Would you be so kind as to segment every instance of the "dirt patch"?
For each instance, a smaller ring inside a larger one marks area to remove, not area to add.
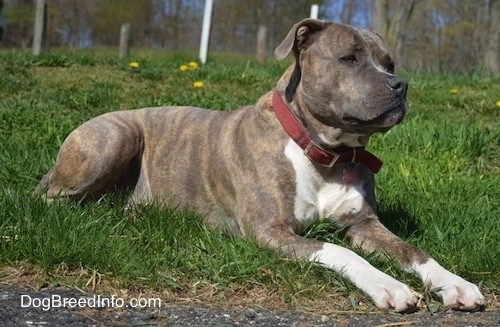
[[[300,298],[283,300],[283,295],[261,286],[241,288],[221,291],[213,285],[201,282],[188,289],[180,291],[165,290],[160,292],[138,287],[121,288],[118,281],[106,281],[96,272],[84,270],[68,272],[62,268],[56,276],[47,276],[35,269],[27,267],[4,267],[0,272],[0,320],[3,326],[57,326],[61,325],[84,326],[126,326],[135,325],[158,326],[214,325],[223,326],[408,326],[489,326],[500,325],[500,312],[498,308],[498,294],[491,292],[488,297],[489,306],[485,312],[468,313],[448,311],[441,309],[436,314],[431,314],[422,303],[418,312],[404,315],[374,309],[372,305],[361,296],[347,298],[339,295],[313,300]],[[356,311],[338,309],[352,307],[356,306]],[[362,299],[352,304],[353,298]]]
[[[0,320],[3,326],[58,326],[62,325],[81,326],[130,326],[134,325],[153,326],[185,326],[189,325],[206,326],[318,326],[464,326],[492,326],[500,324],[500,311],[490,311],[473,313],[451,312],[442,312],[432,315],[425,313],[418,313],[403,315],[376,313],[365,314],[361,313],[333,313],[320,315],[296,311],[267,310],[258,308],[218,309],[169,303],[162,303],[158,306],[133,307],[129,301],[123,305],[115,298],[114,307],[96,305],[99,299],[96,294],[84,293],[69,288],[49,288],[36,291],[2,286],[0,290]],[[100,304],[107,304],[102,296]],[[85,300],[80,302],[89,306],[78,305],[80,299]],[[95,302],[88,302],[93,298]],[[62,305],[65,301],[67,306]]]

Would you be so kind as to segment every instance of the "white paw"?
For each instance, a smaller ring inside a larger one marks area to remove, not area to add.
[[[478,287],[458,276],[450,273],[453,276],[449,276],[446,281],[442,281],[442,283],[433,283],[432,288],[439,288],[440,290],[436,292],[445,306],[449,306],[455,310],[468,311],[475,311],[484,309],[486,302]]]
[[[352,251],[337,245],[329,243],[324,243],[323,248],[313,253],[310,257],[310,261],[318,262],[331,269],[333,269],[352,282],[366,294],[371,297],[377,306],[381,308],[395,310],[401,312],[413,311],[417,303],[417,299],[406,285],[387,275],[374,267],[364,259]]]
[[[393,310],[400,312],[407,312],[415,310],[418,300],[411,292],[408,286],[389,276],[384,274],[384,275],[369,279],[369,284],[364,285],[363,289],[372,299],[378,307]]]
[[[486,305],[486,301],[477,286],[448,271],[441,266],[434,260],[430,259],[426,263],[417,265],[413,268],[421,277],[424,283],[429,287],[434,290],[441,299],[444,305],[452,308],[456,310],[471,311],[483,310]]]

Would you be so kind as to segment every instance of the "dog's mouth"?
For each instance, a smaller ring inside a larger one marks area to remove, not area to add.
[[[347,116],[342,119],[343,123],[350,128],[356,131],[361,132],[383,132],[388,130],[397,124],[401,123],[405,115],[406,111],[404,103],[398,105],[385,111],[381,114],[372,118],[366,119],[362,119],[355,117],[351,116]]]

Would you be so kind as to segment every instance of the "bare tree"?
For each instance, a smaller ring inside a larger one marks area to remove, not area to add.
[[[3,0],[0,0],[0,42],[2,41],[2,37],[4,32],[4,27],[2,23],[3,23],[3,14],[2,14],[4,2]]]
[[[33,28],[35,8],[34,0],[17,0],[15,1],[4,1],[4,8],[3,10],[8,20],[8,30],[3,37],[3,43],[7,46],[28,47],[33,37]]]
[[[400,62],[403,60],[404,44],[404,38],[407,31],[409,21],[415,6],[415,0],[373,0],[373,21],[372,19],[373,28],[381,34],[385,39],[388,46],[396,60]]]
[[[488,17],[488,23],[487,41],[486,45],[484,62],[485,68],[495,73],[500,73],[500,0],[489,0]]]
[[[370,22],[371,18],[370,9],[371,9],[369,0],[350,0],[346,1],[332,0],[328,0],[324,3],[326,18],[329,20],[362,28],[364,27],[368,27],[372,24]]]
[[[211,43],[211,47],[217,51],[232,52],[237,52],[251,54],[256,53],[256,45],[255,40],[259,26],[264,25],[267,29],[267,48],[270,52],[283,38],[294,23],[309,16],[311,4],[320,4],[320,11],[327,7],[322,4],[328,2],[325,0],[297,0],[293,1],[285,0],[261,0],[245,1],[223,0],[215,0],[214,5],[212,25]]]
[[[51,45],[59,46],[63,45],[71,47],[81,47],[85,45],[89,42],[90,31],[91,27],[89,23],[92,10],[94,6],[93,0],[50,0],[46,2],[49,6],[48,16],[49,28],[52,27],[52,33],[49,33],[48,38]]]
[[[441,71],[445,70],[469,72],[481,66],[492,72],[500,72],[500,0],[293,0],[256,0],[250,1],[214,0],[214,6],[210,47],[213,51],[254,54],[256,45],[255,38],[260,25],[267,27],[267,42],[268,56],[286,34],[292,25],[301,19],[308,17],[311,4],[320,4],[320,19],[326,19],[362,27],[372,27],[384,37],[399,66],[408,69]],[[135,46],[162,47],[171,50],[196,50],[199,42],[203,7],[203,0],[46,0],[48,7],[48,36],[50,45],[76,47],[101,46],[117,46],[121,23],[131,23],[131,41]],[[33,37],[34,0],[0,0],[0,13],[8,18],[8,31],[3,30],[2,47],[28,47]]]

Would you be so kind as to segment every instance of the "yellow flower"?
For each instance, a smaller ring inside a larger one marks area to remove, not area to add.
[[[181,65],[179,69],[182,71],[186,71],[190,68],[186,65]]]
[[[500,101],[499,99],[496,103],[496,105],[499,109],[500,107]]]
[[[199,66],[197,62],[192,61],[188,63],[188,66],[190,70],[195,70],[199,68]]]
[[[139,67],[139,63],[137,61],[133,61],[129,63],[129,66],[134,69],[140,68]]]
[[[203,81],[195,81],[193,84],[194,87],[197,88],[202,88],[204,85]]]
[[[450,90],[450,94],[454,94],[453,95],[458,93],[458,89],[456,88],[454,88]]]

